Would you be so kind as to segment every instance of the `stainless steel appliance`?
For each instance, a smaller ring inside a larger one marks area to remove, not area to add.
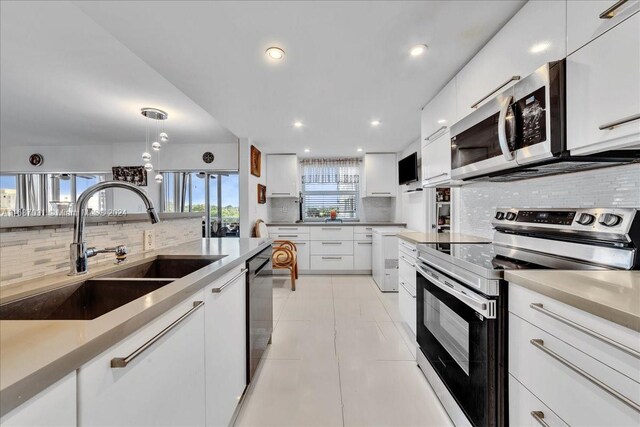
[[[273,280],[272,276],[273,270],[271,257],[272,249],[271,245],[247,261],[247,323],[247,384],[251,381],[267,347],[270,343],[273,330]]]
[[[517,75],[511,80],[518,80],[515,84],[491,99],[471,114],[451,126],[451,177],[458,180],[480,179],[495,181],[506,181],[623,164],[640,160],[640,150],[623,150],[611,151],[585,156],[572,156],[567,149],[566,141],[565,60],[546,64],[522,80]]]
[[[503,279],[503,271],[517,269],[640,269],[640,210],[633,208],[612,208],[608,209],[498,209],[492,223],[496,231],[492,244],[438,244],[418,245],[417,280],[417,340],[420,347],[418,363],[456,425],[492,426],[508,424],[507,403],[507,284]]]

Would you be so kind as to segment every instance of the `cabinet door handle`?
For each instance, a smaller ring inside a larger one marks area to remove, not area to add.
[[[416,252],[417,250],[417,249],[411,246],[404,243],[400,242],[400,245],[406,248],[407,249],[411,250],[412,252]]]
[[[324,245],[342,245],[342,242],[321,242],[323,246]]]
[[[220,293],[237,279],[242,276],[246,274],[248,270],[249,269],[246,268],[242,269],[240,273],[239,273],[220,287],[214,288],[212,289],[212,293]]]
[[[640,119],[640,114],[636,114],[621,119],[603,124],[599,126],[599,130],[610,130],[620,125],[635,121]]]
[[[372,245],[372,242],[357,242],[359,246],[360,245]]]
[[[513,76],[500,85],[495,89],[479,100],[473,104],[472,104],[470,108],[474,109],[478,107],[478,105],[504,87],[513,81],[518,81],[522,77],[518,76]]]
[[[110,363],[111,368],[124,368],[146,350],[158,341],[198,309],[204,305],[204,301],[194,301],[192,308],[169,325],[141,346],[125,357],[117,357],[112,359]]]
[[[541,411],[531,411],[531,416],[543,427],[549,427],[549,426],[544,419],[544,413]]]
[[[390,196],[391,192],[371,192],[371,194],[389,194]]]
[[[324,227],[321,229],[327,231],[331,231],[335,230],[338,231],[343,229],[340,227]]]
[[[562,316],[545,308],[542,303],[530,303],[530,308],[548,316],[584,333],[616,348],[639,359],[640,359],[640,352],[617,342],[603,335],[588,328]]]
[[[413,263],[412,263],[404,257],[402,256],[400,256],[400,260],[401,259],[411,266],[411,267],[415,268],[415,264]]]
[[[278,230],[283,231],[296,231],[299,229],[296,227],[279,227]]]
[[[446,173],[443,173],[432,176],[425,178],[426,181],[443,176],[447,176],[449,174],[445,172]]]
[[[433,136],[439,133],[443,130],[447,129],[447,126],[443,126],[439,128],[434,132],[427,137],[423,139],[426,141],[430,141]]]
[[[270,194],[275,195],[289,195],[292,193],[288,192],[273,192]]]
[[[601,13],[599,16],[600,19],[610,19],[614,17],[615,15],[615,11],[627,2],[629,0],[619,0],[614,4],[610,7]]]
[[[405,282],[401,281],[400,280],[400,285],[406,290],[413,299],[416,299],[416,295],[414,295],[414,291],[412,291],[406,286]]]
[[[559,362],[595,385],[601,389],[636,411],[640,413],[640,405],[617,391],[590,374],[545,346],[543,339],[531,339],[530,342],[532,345],[558,361]]]
[[[300,237],[296,234],[279,234],[278,237],[294,237],[292,238]]]
[[[341,257],[327,257],[323,256],[322,259],[329,260],[340,260],[343,258]]]

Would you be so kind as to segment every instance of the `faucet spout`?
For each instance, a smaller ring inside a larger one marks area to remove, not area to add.
[[[108,188],[119,188],[128,190],[138,195],[143,200],[152,225],[161,221],[155,209],[153,202],[145,191],[139,187],[122,181],[105,181],[96,184],[88,188],[78,197],[76,205],[77,210],[74,222],[74,240],[70,247],[70,275],[85,274],[88,269],[88,259],[95,252],[89,252],[85,240],[85,226],[86,206],[89,200],[95,193]]]

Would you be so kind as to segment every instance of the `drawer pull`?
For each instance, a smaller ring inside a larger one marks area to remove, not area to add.
[[[416,295],[413,293],[416,291],[412,291],[406,286],[405,282],[401,281],[400,280],[400,285],[406,290],[413,299],[416,299]]]
[[[278,237],[293,237],[295,238],[300,236],[296,234],[295,234],[279,234]]]
[[[111,368],[124,368],[146,350],[158,341],[198,309],[204,305],[204,301],[194,301],[191,309],[177,319],[141,346],[126,357],[117,357],[112,359],[110,363]]]
[[[323,227],[322,230],[329,231],[338,230],[342,230],[342,228],[340,227]]]
[[[600,19],[610,19],[614,17],[615,17],[615,13],[618,8],[619,8],[627,2],[627,0],[619,0],[614,4],[610,7],[601,13],[599,16]]]
[[[640,412],[640,405],[639,405],[630,399],[609,386],[558,354],[546,347],[542,339],[531,339],[530,343],[534,346],[570,369],[614,397],[638,412]]]
[[[447,126],[443,126],[439,128],[434,132],[425,138],[423,140],[430,141],[433,136],[437,134],[443,130],[447,129]]]
[[[359,246],[360,245],[372,245],[372,242],[357,242]]]
[[[371,192],[371,194],[375,194],[388,195],[386,194],[390,195],[392,193],[390,192]]]
[[[410,251],[415,252],[417,251],[416,248],[415,248],[411,246],[401,242],[400,245],[406,248],[407,249],[412,250]]]
[[[325,260],[342,260],[342,257],[327,257],[323,256],[322,259]]]
[[[342,245],[342,242],[322,242],[322,245]]]
[[[402,256],[400,256],[400,260],[401,259],[411,266],[413,268],[415,268],[415,264],[413,263],[412,263],[404,257]]]
[[[221,293],[225,288],[231,284],[237,279],[245,274],[248,270],[249,269],[245,268],[243,269],[242,269],[240,273],[239,273],[220,287],[214,288],[212,289],[212,293]]]
[[[636,114],[618,120],[603,124],[599,126],[599,130],[610,130],[620,125],[622,125],[633,121],[640,120],[640,114]]]
[[[296,227],[279,227],[278,230],[283,231],[296,231],[299,229]]]
[[[512,77],[485,96],[470,106],[470,108],[474,109],[478,107],[478,105],[487,99],[492,95],[501,89],[505,86],[513,81],[517,81],[520,80],[520,76],[512,76]]]
[[[425,178],[425,181],[429,181],[429,180],[443,176],[447,176],[449,174],[445,172],[446,173],[443,173],[432,176]]]
[[[288,192],[273,192],[270,194],[275,195],[289,195],[292,193]]]
[[[533,411],[529,414],[542,426],[545,427],[549,427],[549,426],[544,419],[544,413],[541,411]]]
[[[529,307],[535,310],[578,330],[618,349],[635,357],[640,359],[640,352],[617,342],[584,326],[553,312],[545,308],[542,303],[531,303]]]

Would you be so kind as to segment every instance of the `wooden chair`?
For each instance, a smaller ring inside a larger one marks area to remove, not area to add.
[[[272,264],[274,269],[287,269],[290,271],[291,283],[291,290],[296,291],[296,279],[298,279],[297,248],[294,242],[286,240],[273,240]],[[261,220],[257,220],[254,229],[254,236],[264,238],[268,237],[268,230],[266,224]]]

